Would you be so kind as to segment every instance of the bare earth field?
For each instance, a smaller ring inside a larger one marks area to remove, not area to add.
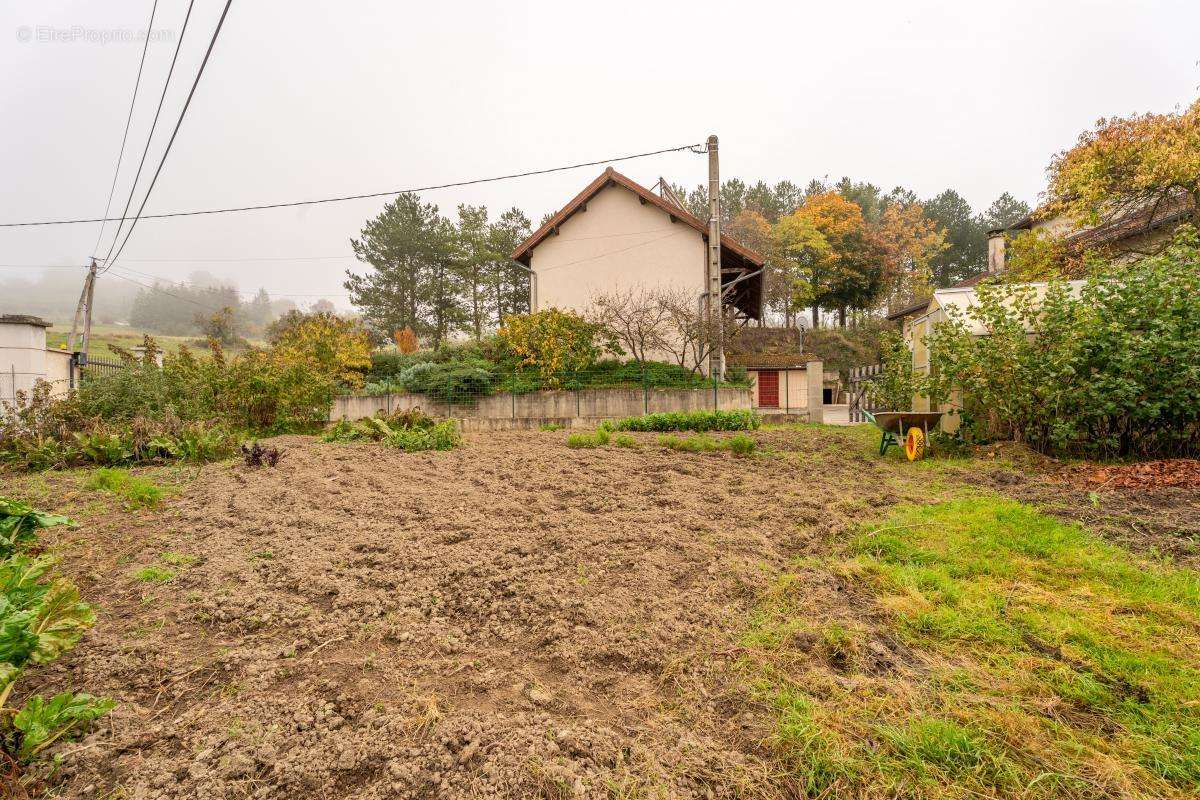
[[[287,454],[277,469],[251,470],[238,463],[145,471],[173,492],[156,510],[129,511],[114,498],[82,490],[79,473],[1,479],[7,492],[73,515],[81,526],[45,532],[86,599],[97,606],[98,624],[71,654],[39,673],[43,693],[70,685],[120,702],[86,739],[65,745],[52,792],[60,797],[188,798],[765,797],[798,795],[773,743],[778,715],[756,695],[741,661],[743,635],[760,598],[795,560],[819,555],[895,503],[943,501],[979,486],[1137,537],[1118,501],[1098,505],[1085,491],[1004,461],[946,460],[915,465],[874,457],[865,431],[799,427],[758,432],[767,455],[738,459],[727,453],[677,453],[641,435],[642,449],[570,450],[563,433],[529,432],[469,436],[459,451],[411,454],[375,445],[332,445],[307,437],[280,437]],[[911,658],[902,644],[874,622],[880,613],[851,583],[822,572],[808,589],[818,614],[856,618],[865,626],[870,670],[884,671]],[[1143,523],[1148,548],[1166,542],[1182,562],[1195,558],[1196,491],[1159,504],[1171,512],[1159,528]]]

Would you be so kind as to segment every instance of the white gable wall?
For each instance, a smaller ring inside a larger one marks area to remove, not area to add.
[[[587,313],[596,294],[635,288],[683,288],[695,299],[704,291],[706,249],[702,235],[684,222],[672,223],[668,214],[651,204],[643,204],[635,193],[619,185],[604,188],[587,203],[587,211],[578,211],[560,226],[558,235],[550,235],[535,247],[530,254],[530,267],[537,276],[531,304],[536,311],[553,307]]]

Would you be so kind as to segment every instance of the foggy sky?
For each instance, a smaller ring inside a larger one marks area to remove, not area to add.
[[[410,187],[547,167],[699,142],[712,132],[721,136],[722,177],[772,181],[849,176],[884,186],[906,185],[924,198],[953,186],[979,210],[1006,190],[1034,205],[1044,185],[1046,164],[1099,117],[1178,108],[1194,100],[1200,80],[1200,3],[1189,0],[1062,2],[779,2],[433,3],[236,0],[148,208],[147,213],[284,201]],[[141,48],[140,42],[100,42],[105,31],[144,29],[152,0],[93,2],[6,0],[0,8],[0,221],[101,216],[108,194]],[[349,240],[386,200],[365,200],[327,206],[140,223],[121,261],[137,280],[180,279],[199,269],[306,303],[325,296],[344,306],[343,272],[353,261]],[[534,221],[560,206],[602,170],[598,168],[424,194],[451,216],[458,203],[486,204],[495,215],[516,204]],[[139,158],[187,0],[161,0],[155,26],[169,35],[151,44],[112,215],[119,213]],[[0,230],[0,264],[85,264],[96,240],[99,224]],[[198,0],[141,186],[157,162],[222,6],[221,0]],[[616,166],[648,186],[660,176],[692,187],[705,179],[705,157],[682,152]],[[0,280],[39,272],[0,266]],[[103,253],[116,226],[110,223],[99,250]],[[121,281],[105,276],[97,292]]]

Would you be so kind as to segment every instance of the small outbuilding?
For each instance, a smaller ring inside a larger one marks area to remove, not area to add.
[[[737,331],[726,349],[726,366],[745,369],[751,381],[752,402],[762,414],[808,413],[811,422],[820,422],[820,409],[824,400],[824,385],[823,364],[819,359],[803,350],[803,331],[796,328],[746,327]]]

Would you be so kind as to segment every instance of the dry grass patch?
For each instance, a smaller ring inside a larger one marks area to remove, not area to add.
[[[1194,571],[1138,559],[1084,531],[1009,500],[980,496],[928,506],[905,506],[856,538],[835,558],[804,561],[764,597],[742,642],[748,651],[741,664],[755,697],[775,709],[774,744],[800,796],[1009,797],[1013,798],[1194,797],[1200,789],[1200,677],[1194,653],[1200,652],[1200,583]]]

